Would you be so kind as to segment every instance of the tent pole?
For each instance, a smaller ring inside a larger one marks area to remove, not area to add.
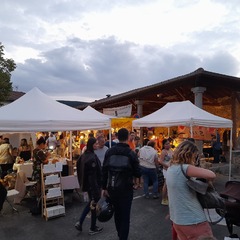
[[[70,161],[73,161],[72,156],[72,131],[70,131],[70,150],[69,148],[70,152],[69,150],[70,155],[69,158],[70,156]]]
[[[233,138],[232,127],[230,130],[230,144],[229,149],[230,147],[229,152],[229,182],[231,180],[232,166],[232,136]]]
[[[112,143],[111,145],[112,140],[111,133],[111,127],[109,130],[109,148],[111,148],[111,147]]]
[[[192,139],[193,137],[193,129],[191,124],[190,129],[190,133]]]

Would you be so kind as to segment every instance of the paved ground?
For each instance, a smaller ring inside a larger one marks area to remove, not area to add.
[[[103,224],[99,223],[98,225],[104,227],[104,231],[100,234],[93,236],[88,236],[88,231],[90,224],[90,220],[88,217],[83,225],[84,229],[82,233],[80,233],[74,228],[74,224],[78,219],[84,204],[75,192],[74,194],[66,194],[66,216],[53,219],[46,221],[40,216],[32,216],[29,212],[29,208],[31,204],[31,200],[25,200],[23,206],[16,205],[20,213],[13,213],[9,205],[5,201],[4,208],[4,214],[0,218],[0,240],[33,240],[31,239],[39,240],[50,239],[66,240],[70,239],[72,240],[79,239],[83,240],[87,239],[112,240],[117,239],[113,219],[108,222]],[[135,195],[132,208],[130,233],[129,236],[129,240],[156,240],[171,240],[171,226],[170,221],[165,218],[168,213],[168,207],[160,205],[160,199],[147,199],[143,198],[141,189],[135,192]],[[226,226],[220,224],[212,226],[215,237],[219,240],[223,240],[224,236],[228,236],[228,231]],[[225,182],[228,181],[228,177],[219,174],[215,183],[217,190],[222,191],[224,188]],[[240,228],[235,226],[234,232],[240,235]],[[72,195],[72,201],[69,200]]]

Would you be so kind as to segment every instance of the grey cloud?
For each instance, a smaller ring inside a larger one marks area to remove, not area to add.
[[[234,20],[230,21],[225,24],[223,29],[217,28],[216,28],[211,31],[207,31],[195,32],[188,36],[193,41],[194,45],[195,45],[201,48],[202,47],[209,49],[214,47],[215,46],[221,46],[224,50],[226,46],[227,47],[231,47],[233,42],[239,40],[240,36],[240,32],[235,30],[240,27],[239,26]],[[191,40],[190,43],[191,45]]]
[[[91,12],[107,12],[114,7],[124,5],[136,5],[148,3],[150,2],[147,0],[123,0],[115,1],[103,0],[79,1],[71,0],[67,1],[63,0],[53,1],[46,0],[38,1],[20,0],[22,1],[14,0],[9,1],[7,0],[3,0],[1,3],[0,13],[1,19],[0,23],[1,41],[10,53],[16,47],[31,47],[37,50],[43,51],[51,48],[45,48],[46,46],[44,39],[46,36],[45,24],[52,24],[64,22],[80,20],[84,14]],[[48,46],[55,44],[53,43],[48,43]]]
[[[111,9],[117,6],[128,5],[138,5],[142,4],[149,3],[149,0],[121,0],[117,1],[101,0],[82,1],[68,0],[69,1],[62,0],[54,1],[44,0],[38,1],[20,0],[13,0],[9,1],[7,0],[3,0],[1,7],[0,13],[4,13],[1,18],[5,16],[6,21],[10,21],[12,24],[17,19],[23,20],[25,19],[29,19],[29,17],[40,18],[44,21],[51,22],[59,22],[66,21],[66,19],[70,19],[81,18],[82,14],[89,12],[107,12]],[[155,0],[152,0],[153,3]]]
[[[238,18],[240,5],[237,0],[227,1],[215,0],[225,5],[228,11],[224,21],[210,31],[199,32],[197,28],[194,33],[185,35],[187,41],[178,43],[166,49],[159,46],[141,46],[131,42],[118,42],[114,36],[107,38],[88,41],[67,36],[65,42],[54,41],[50,42],[45,40],[46,33],[45,24],[67,22],[81,19],[83,15],[92,12],[106,12],[118,6],[135,6],[149,3],[149,0],[125,0],[113,1],[105,0],[77,1],[73,0],[67,1],[54,1],[44,0],[40,1],[18,0],[2,0],[0,11],[1,19],[0,23],[1,41],[7,50],[11,52],[19,46],[32,48],[40,52],[39,59],[28,59],[22,64],[18,63],[12,77],[13,85],[18,87],[20,91],[27,91],[36,86],[49,95],[66,95],[70,94],[82,97],[89,97],[95,99],[103,98],[107,94],[116,94],[155,83],[164,80],[191,72],[201,67],[207,70],[236,76],[239,72],[239,63],[230,53],[235,46],[233,42],[237,43],[240,37]],[[194,4],[199,0],[188,1],[175,1],[177,9],[183,7],[187,4]],[[156,28],[156,34],[161,34],[160,30]]]
[[[121,85],[125,81],[129,81],[129,75],[131,75],[129,64],[131,65],[131,56],[128,51],[129,46],[118,44],[109,38],[108,40],[102,40],[86,42],[83,45],[83,41],[79,40],[74,46],[65,47],[42,53],[45,61],[35,60],[31,59],[26,61],[25,64],[20,64],[15,72],[13,76],[14,84],[19,86],[19,90],[26,75],[32,75],[27,77],[29,79],[33,79],[34,74],[34,80],[28,82],[30,88],[36,84],[49,91],[56,92],[72,91],[74,93],[78,93],[79,90],[85,95],[89,97],[94,94],[98,96],[94,98],[104,97],[113,87],[116,94],[119,90],[118,85]],[[85,70],[83,63],[90,67],[89,70]],[[63,84],[55,84],[56,80],[63,83]],[[81,55],[87,55],[86,61]],[[68,83],[64,85],[64,81]]]
[[[177,54],[171,51],[151,46],[142,47],[129,42],[121,43],[117,42],[115,38],[111,38],[88,41],[84,41],[80,39],[71,39],[66,43],[67,47],[57,48],[51,51],[44,52],[40,55],[44,58],[44,61],[33,59],[29,59],[23,64],[19,64],[13,75],[13,85],[18,87],[20,91],[27,91],[36,86],[50,95],[57,94],[62,95],[66,92],[79,96],[79,100],[83,97],[88,97],[94,99],[104,98],[106,94],[116,94],[151,84],[187,73],[197,69],[202,62],[197,58],[185,53]],[[134,51],[141,51],[140,56],[136,55]],[[88,68],[84,67],[83,62]]]
[[[229,75],[233,75],[233,76],[237,75],[240,69],[239,66],[240,63],[230,54],[226,52],[217,52],[217,53],[210,57],[207,57],[203,59],[203,67],[210,71],[216,72]]]

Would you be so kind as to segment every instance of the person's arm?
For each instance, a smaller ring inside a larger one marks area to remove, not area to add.
[[[99,179],[101,182],[101,176],[98,176],[98,173],[101,173],[101,168],[100,161],[97,157],[96,154],[92,159],[87,165],[88,170],[86,173],[86,174],[88,178],[89,188],[90,186],[89,190],[91,194],[92,198],[92,201],[93,199],[95,203],[100,199],[101,195],[101,189],[99,185]],[[95,156],[95,160],[94,158]]]
[[[19,147],[18,150],[18,156],[20,156],[20,154],[22,151],[22,147]]]
[[[48,160],[50,153],[45,154],[41,149],[39,152],[38,150],[37,156],[38,154],[38,158],[42,161],[43,164],[47,164],[48,162]]]
[[[81,162],[82,154],[78,159],[76,164],[77,170],[77,174],[78,182],[81,189],[82,186],[82,169]]]
[[[141,150],[140,148],[138,152],[136,152],[138,158],[140,158],[140,150]]]
[[[156,153],[155,157],[154,162],[157,168],[158,165],[159,167],[158,155]]]
[[[130,156],[132,164],[133,176],[137,178],[140,178],[141,176],[141,171],[139,162],[137,154],[132,150],[131,149]]]
[[[111,149],[108,149],[105,154],[102,168],[102,189],[105,190],[107,189],[108,175],[108,154],[110,150]]]
[[[168,166],[164,161],[164,159],[167,154],[168,153],[164,150],[162,150],[162,152],[158,161],[159,161],[159,162],[164,168],[168,168]]]
[[[216,174],[210,170],[198,167],[192,166],[194,165],[189,165],[187,169],[187,173],[186,171],[187,176],[192,177],[203,178],[211,181],[215,179],[216,178]]]
[[[8,151],[11,156],[12,156],[12,148],[10,144],[9,145]]]
[[[105,155],[102,168],[102,196],[107,197],[109,197],[109,194],[107,190],[108,173],[108,154],[107,154],[109,150],[107,150],[107,153],[106,151]]]

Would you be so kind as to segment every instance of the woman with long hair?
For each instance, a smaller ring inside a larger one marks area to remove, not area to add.
[[[49,154],[44,151],[46,147],[46,142],[44,138],[42,137],[41,137],[36,141],[37,146],[33,151],[33,167],[32,180],[37,181],[37,197],[40,197],[41,193],[41,164],[47,164],[48,162],[48,160]]]
[[[27,139],[23,138],[22,140],[21,138],[20,147],[18,149],[19,156],[25,161],[27,161],[31,159],[31,148],[27,141]]]
[[[77,174],[80,187],[83,192],[87,192],[88,194],[89,201],[82,213],[79,220],[75,225],[75,227],[78,231],[82,231],[82,225],[87,215],[91,210],[91,225],[89,231],[89,235],[93,235],[101,232],[104,229],[96,226],[96,206],[101,196],[101,163],[94,151],[97,147],[97,142],[95,137],[90,137],[87,143],[85,152],[80,156],[77,162]]]
[[[208,181],[212,181],[217,176],[212,171],[194,166],[196,157],[198,153],[197,146],[192,142],[187,140],[178,145],[174,152],[173,157],[169,168],[166,173],[166,182],[168,191],[170,218],[173,223],[173,226],[177,233],[179,240],[196,240],[201,238],[199,237],[214,237],[210,226],[206,218],[204,211],[199,202],[196,195],[196,192],[189,188],[187,184],[187,179],[184,175],[182,171],[189,177],[202,178]]]
[[[159,162],[163,167],[163,171],[164,179],[167,179],[166,178],[166,172],[167,170],[170,165],[170,162],[172,158],[173,154],[173,152],[171,148],[170,141],[168,139],[164,139],[162,142],[163,149],[162,150],[161,154],[159,158]],[[164,205],[168,205],[167,188],[166,184],[166,180],[165,180],[162,189],[162,200],[161,204]]]

